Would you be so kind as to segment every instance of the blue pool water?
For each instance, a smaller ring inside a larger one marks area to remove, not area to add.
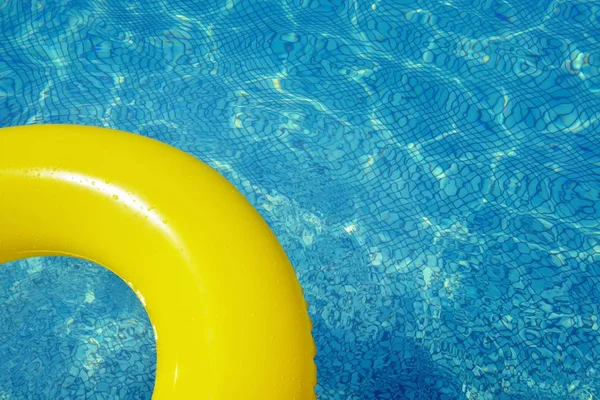
[[[320,399],[594,399],[600,396],[600,2],[571,0],[416,0],[330,1],[186,0],[0,1],[0,126],[42,123],[78,123],[116,128],[163,140],[204,160],[235,184],[271,225],[292,261],[309,303],[316,343]],[[155,361],[153,336],[144,310],[127,286],[103,268],[74,259],[46,258],[14,262],[0,269],[0,399],[147,399],[151,397]]]

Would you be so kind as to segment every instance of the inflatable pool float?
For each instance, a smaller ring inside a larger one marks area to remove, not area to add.
[[[146,308],[155,332],[157,351],[157,373],[153,399],[234,399],[289,400],[313,399],[316,374],[311,326],[301,288],[284,252],[266,223],[238,191],[216,172],[193,157],[157,141],[132,134],[101,128],[66,125],[34,125],[0,129],[0,263],[35,256],[62,255],[84,258],[109,268],[130,285]]]

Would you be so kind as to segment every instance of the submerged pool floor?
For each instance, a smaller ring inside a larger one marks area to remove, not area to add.
[[[207,162],[238,187],[272,227],[293,262],[309,303],[317,342],[318,399],[594,399],[600,396],[600,38],[600,3],[596,1],[552,0],[421,1],[387,0],[186,1],[182,0],[28,1],[0,0],[0,126],[41,123],[76,123],[116,128],[163,140]],[[74,259],[46,258],[15,262],[0,268],[0,400],[32,398],[149,399],[152,391],[155,359],[152,331],[141,304],[123,282],[100,267]]]

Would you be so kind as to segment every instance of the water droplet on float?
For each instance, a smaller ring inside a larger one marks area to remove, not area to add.
[[[118,200],[119,199],[118,194],[117,196],[116,194],[112,196],[114,200]]]

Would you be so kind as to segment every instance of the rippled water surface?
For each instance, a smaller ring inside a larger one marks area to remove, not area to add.
[[[296,269],[310,307],[318,351],[319,399],[594,399],[600,396],[600,309],[600,1],[461,0],[457,1],[182,0],[22,1],[0,0],[0,126],[41,123],[77,123],[122,129],[165,141],[206,161],[237,186],[273,227]],[[91,398],[150,399],[154,377],[154,342],[144,310],[126,285],[105,270],[82,261],[49,258],[16,262],[0,269],[0,399]]]

